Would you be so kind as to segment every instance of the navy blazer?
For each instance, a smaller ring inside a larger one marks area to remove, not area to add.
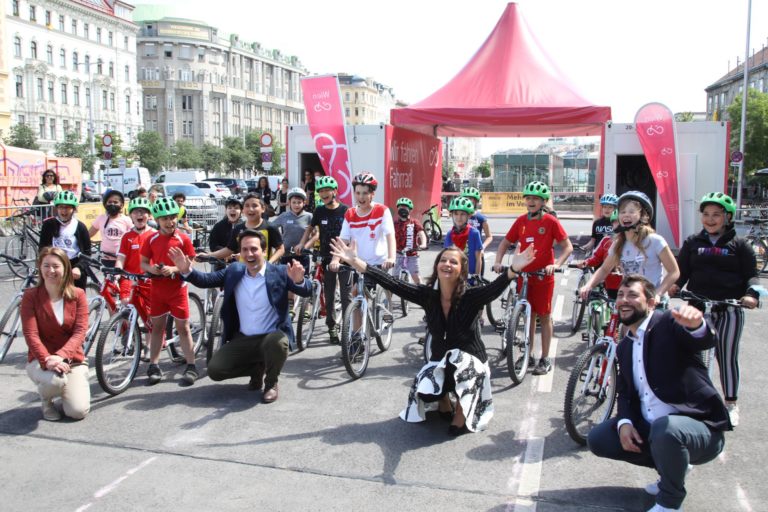
[[[202,288],[224,287],[224,297],[220,315],[222,322],[222,337],[223,343],[230,341],[240,328],[239,316],[235,302],[235,288],[246,273],[246,266],[241,263],[233,263],[224,269],[209,273],[203,273],[193,269],[184,279],[195,286]],[[300,296],[310,296],[312,288],[309,279],[305,278],[301,285],[294,283],[288,276],[286,265],[274,265],[267,262],[265,273],[267,292],[270,303],[276,310],[278,317],[278,329],[284,332],[288,337],[291,350],[295,348],[295,338],[289,313],[288,290]]]
[[[704,337],[694,338],[687,329],[675,322],[670,312],[655,311],[646,329],[643,347],[643,358],[648,384],[659,399],[677,409],[679,414],[698,419],[716,430],[732,430],[727,409],[710,379],[706,368],[699,357],[700,351],[709,349],[716,344],[716,332],[708,322]],[[648,435],[649,426],[642,415],[640,398],[634,383],[632,358],[633,342],[629,337],[625,337],[618,346],[619,377],[617,382],[618,402],[618,420],[629,419],[642,435]]]

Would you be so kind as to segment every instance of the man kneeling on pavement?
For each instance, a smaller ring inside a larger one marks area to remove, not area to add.
[[[646,486],[646,492],[656,496],[656,504],[649,511],[679,510],[686,495],[685,480],[689,465],[700,465],[715,459],[724,447],[724,431],[732,429],[726,407],[712,383],[699,353],[714,347],[717,334],[698,309],[687,305],[668,311],[654,311],[656,302],[654,286],[641,275],[627,275],[618,290],[617,305],[621,322],[628,327],[628,334],[619,344],[617,354],[620,371],[617,384],[618,415],[595,427],[588,435],[588,446],[595,455],[656,469],[660,477],[658,481]]]
[[[304,268],[299,262],[293,262],[285,265],[274,265],[265,261],[264,250],[267,244],[264,236],[260,231],[245,229],[239,235],[239,244],[241,263],[234,263],[217,272],[203,273],[191,268],[193,262],[180,251],[171,249],[170,256],[186,281],[200,288],[224,287],[224,296],[221,311],[223,346],[213,356],[208,364],[208,376],[215,381],[247,376],[251,377],[249,390],[264,390],[262,398],[263,403],[273,403],[278,397],[278,376],[287,358],[289,343],[294,344],[294,335],[288,311],[288,291],[303,296],[310,296],[312,283],[304,277]]]

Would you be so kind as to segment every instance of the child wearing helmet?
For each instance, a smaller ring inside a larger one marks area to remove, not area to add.
[[[288,191],[288,199],[289,209],[271,221],[272,225],[281,229],[282,233],[284,246],[292,250],[299,245],[304,233],[311,224],[313,214],[305,210],[307,196],[305,191],[299,187],[294,187]],[[299,260],[306,270],[309,270],[309,256],[296,257],[292,256],[283,256],[281,263],[286,264],[296,258]]]
[[[397,252],[393,275],[397,277],[401,269],[405,268],[415,283],[420,285],[421,281],[419,270],[419,256],[417,250],[427,248],[427,241],[423,227],[418,220],[410,218],[410,214],[414,207],[413,201],[406,197],[402,197],[397,200],[396,205],[398,215],[394,223],[396,246]]]
[[[87,264],[79,259],[79,254],[91,256],[91,242],[87,227],[80,221],[75,216],[79,202],[73,191],[65,190],[57,194],[53,202],[54,206],[54,216],[47,219],[42,223],[39,244],[40,249],[51,246],[64,250],[71,262],[75,286],[85,289],[87,280],[85,268]]]
[[[517,218],[498,247],[494,267],[495,271],[499,272],[503,258],[511,244],[518,243],[521,251],[533,245],[536,253],[534,261],[522,270],[529,272],[544,270],[547,276],[528,279],[528,298],[533,314],[530,328],[531,350],[532,355],[535,339],[536,318],[539,318],[541,326],[541,357],[533,370],[533,375],[546,375],[552,368],[549,353],[553,329],[551,315],[555,281],[553,272],[564,263],[572,251],[572,246],[567,234],[557,218],[545,210],[545,203],[551,196],[549,188],[544,182],[534,181],[524,187],[523,194],[528,213]],[[555,260],[554,251],[554,244],[559,245],[562,251],[559,257]],[[529,356],[529,366],[534,366],[533,356]],[[523,365],[525,360],[519,360],[516,364]]]
[[[190,258],[195,258],[195,250],[189,237],[177,228],[179,220],[178,215],[181,208],[172,198],[162,197],[156,200],[152,206],[152,214],[159,226],[158,232],[153,234],[141,247],[141,268],[151,274],[165,278],[153,280],[150,297],[151,307],[151,319],[152,327],[150,349],[150,363],[147,373],[150,384],[155,384],[162,380],[162,372],[158,365],[166,324],[169,316],[174,319],[187,365],[182,377],[183,381],[190,385],[196,381],[198,374],[195,365],[195,357],[190,326],[190,313],[188,303],[188,288],[169,254],[171,248],[177,248]]]
[[[132,225],[131,219],[127,216],[123,214],[124,200],[123,194],[117,190],[109,190],[103,194],[102,202],[106,212],[101,214],[92,222],[88,235],[92,238],[101,231],[101,251],[109,254],[104,254],[101,261],[104,266],[109,267],[115,267],[116,258],[112,255],[117,253],[123,235],[131,229]]]
[[[679,269],[674,256],[665,239],[656,233],[651,225],[654,211],[650,198],[644,193],[639,191],[629,191],[621,195],[618,202],[619,223],[613,243],[604,262],[580,291],[581,298],[586,300],[591,289],[602,282],[618,264],[623,275],[641,274],[654,284],[657,295],[657,304],[663,304],[661,297],[667,298],[667,292],[679,277]]]
[[[449,211],[453,223],[453,227],[446,235],[444,242],[445,249],[454,245],[465,253],[468,259],[468,269],[470,274],[480,275],[482,268],[482,258],[483,242],[479,231],[475,228],[469,225],[469,218],[474,212],[474,206],[471,200],[465,197],[457,196],[449,203]]]
[[[481,234],[483,242],[483,251],[487,248],[493,240],[489,224],[486,217],[479,211],[479,205],[481,197],[480,191],[475,187],[468,187],[463,189],[460,195],[469,199],[472,203],[474,207],[474,212],[470,217],[468,222],[470,226],[476,228]]]
[[[571,263],[581,268],[589,267],[596,268],[600,266],[608,255],[609,250],[612,244],[613,240],[611,236],[604,236],[600,241],[590,257],[581,261],[576,260]],[[606,277],[605,284],[605,288],[609,295],[615,298],[623,275],[617,272],[613,272]],[[618,219],[618,213],[615,209],[609,218],[613,228],[617,228],[619,224]]]
[[[738,299],[745,308],[751,309],[758,306],[759,294],[756,288],[761,285],[757,269],[755,254],[751,244],[737,235],[733,221],[736,206],[732,198],[720,192],[705,194],[700,203],[701,220],[703,228],[698,234],[691,235],[684,241],[677,258],[681,274],[669,293],[676,294],[684,285],[691,292],[713,300]],[[716,353],[724,399],[734,427],[739,423],[737,401],[740,376],[738,361],[739,343],[745,320],[743,308],[716,308],[711,312],[717,335]],[[701,304],[691,303],[695,307],[703,309]]]
[[[593,222],[591,238],[588,243],[582,246],[582,250],[587,254],[601,242],[606,236],[609,237],[613,234],[613,224],[611,220],[612,214],[616,211],[616,207],[618,203],[618,196],[611,194],[605,194],[600,198],[601,212],[601,216]]]

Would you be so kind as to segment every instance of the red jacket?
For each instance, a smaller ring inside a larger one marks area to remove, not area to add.
[[[88,306],[85,291],[77,287],[75,300],[64,300],[64,309],[63,322],[60,326],[54,314],[48,293],[43,285],[25,290],[21,305],[21,314],[23,333],[29,349],[28,356],[28,362],[37,359],[40,364],[41,368],[45,368],[45,358],[51,355],[58,355],[72,363],[80,363],[84,361],[83,345],[88,327]]]
[[[604,236],[601,240],[598,245],[595,249],[591,257],[586,259],[585,262],[586,266],[596,268],[602,265],[603,262],[607,256],[610,248],[612,244],[612,237],[608,236]]]

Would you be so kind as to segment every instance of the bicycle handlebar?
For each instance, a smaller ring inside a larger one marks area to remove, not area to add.
[[[157,277],[163,277],[161,276],[156,276],[148,273],[142,274],[138,274],[130,273],[122,269],[118,268],[104,267],[101,271],[106,275],[119,276],[130,280],[135,281],[150,279]]]
[[[27,266],[27,264],[23,261],[14,257],[10,256],[6,254],[0,254],[0,258],[2,258],[15,264],[20,265]]]
[[[205,254],[197,254],[194,259],[195,261],[203,263],[209,263],[227,265],[227,261]]]
[[[682,290],[679,295],[682,300],[691,301],[696,301],[713,306],[721,306],[744,307],[737,299],[713,300],[697,294],[688,290]]]

